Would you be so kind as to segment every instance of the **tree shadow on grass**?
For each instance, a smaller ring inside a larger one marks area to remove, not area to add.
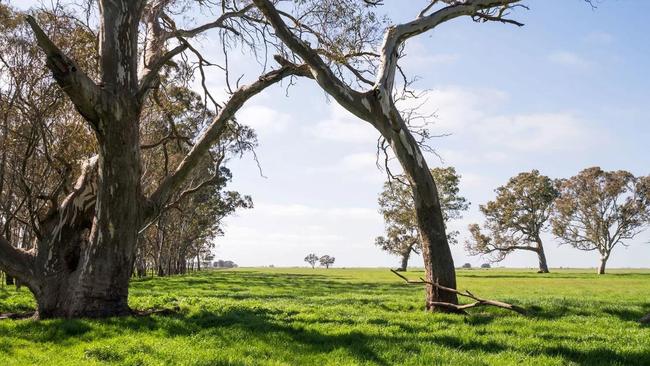
[[[632,351],[622,354],[612,350],[604,348],[588,350],[578,350],[563,346],[552,346],[544,349],[543,353],[550,356],[559,356],[574,363],[583,366],[618,365],[635,366],[633,365],[645,366],[650,365],[650,350],[640,351],[642,352]]]
[[[369,345],[376,339],[359,331],[337,334],[328,334],[311,329],[307,329],[298,325],[292,326],[290,319],[299,312],[286,312],[278,310],[264,309],[234,308],[222,313],[202,312],[188,316],[175,316],[177,321],[159,323],[160,328],[170,337],[185,336],[193,335],[199,332],[233,327],[244,330],[252,336],[263,340],[268,336],[280,336],[290,338],[292,342],[302,346],[299,351],[319,354],[331,352],[338,349],[345,349],[355,358],[359,361],[369,361],[378,365],[389,365]]]
[[[613,307],[604,308],[603,311],[605,313],[619,318],[620,320],[625,321],[637,322],[644,316],[650,312],[650,303],[645,303],[636,308],[633,310],[629,308],[611,308]],[[647,324],[643,325],[641,326],[648,326]]]

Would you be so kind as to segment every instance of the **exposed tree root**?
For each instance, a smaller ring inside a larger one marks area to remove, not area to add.
[[[444,291],[454,293],[460,296],[466,297],[474,300],[476,302],[461,305],[442,302],[430,302],[430,305],[437,307],[442,307],[447,308],[461,314],[468,314],[465,310],[476,307],[483,306],[493,306],[516,312],[525,316],[526,312],[524,308],[514,305],[498,301],[479,298],[468,290],[463,292],[434,283],[427,281],[422,278],[417,281],[410,280],[396,271],[391,269],[394,274],[406,281],[407,284],[428,284],[433,286],[440,291]]]

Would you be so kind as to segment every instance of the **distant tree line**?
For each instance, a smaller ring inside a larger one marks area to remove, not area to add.
[[[464,244],[469,254],[485,256],[490,262],[499,262],[515,251],[528,251],[537,254],[539,273],[549,273],[542,235],[547,232],[552,233],[561,243],[585,251],[597,251],[600,255],[598,274],[605,274],[607,263],[615,247],[629,245],[629,241],[650,225],[650,176],[637,177],[626,171],[605,171],[597,166],[583,170],[572,178],[554,180],[535,170],[518,174],[496,190],[496,199],[478,207],[485,217],[484,225],[472,224],[468,227],[470,237]],[[380,210],[386,222],[386,236],[377,238],[376,244],[390,253],[402,256],[400,270],[406,270],[409,254],[417,250],[419,243],[419,233],[414,221],[413,201],[406,187],[409,183],[399,179],[388,181],[378,199]],[[467,210],[469,204],[458,192],[460,177],[453,168],[431,170],[440,191],[440,199],[446,224],[449,219],[459,218],[462,211]],[[448,233],[450,242],[454,242],[457,233]]]

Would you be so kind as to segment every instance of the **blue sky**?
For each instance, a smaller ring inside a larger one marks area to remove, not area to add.
[[[650,98],[650,45],[648,41],[650,1],[603,1],[595,11],[580,0],[530,0],[530,11],[518,10],[513,16],[527,25],[521,28],[500,24],[476,24],[467,19],[451,21],[407,44],[406,71],[421,78],[416,88],[431,90],[425,109],[438,115],[432,132],[451,135],[430,141],[443,160],[429,155],[429,166],[454,165],[463,177],[461,191],[473,204],[464,219],[450,225],[461,231],[461,243],[465,238],[467,224],[482,221],[477,207],[494,197],[493,190],[519,172],[537,169],[553,178],[568,177],[584,168],[597,165],[607,169],[626,169],[637,175],[650,175],[650,124],[647,117]],[[383,222],[377,211],[376,199],[385,176],[375,166],[374,148],[377,135],[372,128],[335,105],[309,80],[302,80],[285,95],[284,87],[274,88],[255,98],[237,117],[258,129],[260,144],[258,151],[265,177],[261,177],[251,157],[230,163],[235,177],[232,188],[253,196],[256,207],[226,220],[225,236],[217,240],[216,256],[247,266],[269,265],[282,266],[304,265],[303,259],[307,253],[330,254],[337,258],[336,266],[395,266],[398,260],[374,247],[374,237],[383,233]],[[546,235],[547,258],[551,267],[594,267],[597,263],[598,254],[557,246],[557,240]],[[616,248],[610,260],[611,267],[650,267],[650,234],[644,233],[626,247]],[[386,10],[394,20],[408,20],[418,14],[417,1],[386,0]],[[536,258],[530,253],[517,253],[501,263],[510,267],[536,267]],[[459,244],[452,248],[456,264],[484,262],[478,257],[469,257]],[[243,72],[255,78],[255,67],[245,55],[235,57]],[[201,43],[205,52],[218,59],[218,49],[207,38]],[[208,85],[216,91],[221,90],[224,82],[215,76]],[[421,265],[421,259],[415,258],[412,264]]]

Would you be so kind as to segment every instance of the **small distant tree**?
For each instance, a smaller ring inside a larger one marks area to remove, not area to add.
[[[473,224],[468,227],[472,237],[466,241],[466,249],[473,255],[484,255],[494,262],[498,262],[504,259],[509,254],[517,250],[531,251],[537,254],[539,262],[539,273],[549,273],[548,267],[541,236],[542,232],[548,228],[554,201],[559,195],[555,182],[548,177],[540,174],[536,169],[531,172],[522,173],[510,179],[507,184],[496,189],[497,196],[495,200],[480,206],[480,210],[485,216],[486,220],[483,227],[488,233],[483,235],[479,224]]]
[[[419,230],[415,206],[410,185],[406,177],[400,175],[385,183],[383,190],[378,198],[378,202],[380,207],[379,212],[384,216],[386,235],[375,238],[375,244],[383,250],[401,257],[401,263],[399,271],[406,271],[411,253],[419,254],[421,246],[421,238]],[[454,219],[462,218],[462,212],[467,210],[470,205],[466,198],[460,196],[459,191],[460,176],[453,167],[431,169],[431,173],[439,190],[440,203],[445,224]],[[453,244],[457,242],[458,231],[447,231],[448,242]]]
[[[626,241],[635,237],[647,226],[650,219],[650,177],[637,177],[626,171],[604,171],[598,167],[592,167],[584,170],[577,175],[562,182],[552,221],[554,234],[565,243],[583,251],[598,251],[601,257],[598,273],[604,275],[607,262],[611,255],[613,248],[619,245],[627,246]]]
[[[481,265],[481,268],[486,269],[490,269],[491,267],[491,265],[489,263],[485,263]]]
[[[326,267],[326,269],[330,269],[328,268],[335,262],[335,258],[328,255],[323,255],[325,256],[320,257],[319,262],[320,260],[320,265]]]
[[[470,263],[466,263],[461,267],[464,269],[471,269],[472,267]]]
[[[312,253],[312,254],[307,255],[304,260],[306,262],[310,264],[313,270],[316,264],[320,259],[317,255]]]

